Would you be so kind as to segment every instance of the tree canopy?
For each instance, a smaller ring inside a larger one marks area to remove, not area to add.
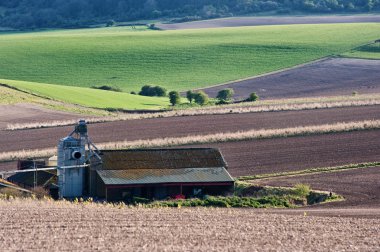
[[[173,19],[177,22],[249,14],[271,12],[282,14],[290,14],[294,12],[313,13],[330,13],[361,12],[380,11],[380,0],[259,0],[11,0],[0,0],[0,19],[2,27],[21,29],[48,28],[69,28],[86,27],[90,25],[102,23],[106,24],[110,24],[113,20],[117,22],[132,21],[146,19],[166,18]]]

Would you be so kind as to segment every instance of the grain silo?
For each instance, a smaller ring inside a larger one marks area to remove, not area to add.
[[[60,198],[68,198],[81,197],[83,194],[84,183],[86,162],[88,161],[90,156],[94,154],[97,155],[95,152],[91,151],[91,147],[92,143],[88,139],[86,122],[84,120],[80,120],[74,131],[68,136],[60,140],[58,146],[57,163],[59,194]],[[87,145],[90,152],[86,153],[86,145]]]

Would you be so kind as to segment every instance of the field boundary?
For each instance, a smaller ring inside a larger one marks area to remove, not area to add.
[[[251,103],[238,105],[234,104],[201,108],[193,109],[173,110],[157,113],[143,113],[119,114],[114,116],[104,117],[99,117],[87,118],[86,121],[91,124],[98,123],[121,121],[138,120],[144,119],[163,118],[189,116],[214,115],[234,114],[253,113],[271,112],[292,111],[338,108],[380,105],[380,97],[372,96],[363,96],[364,98],[350,96],[345,98],[345,101],[331,101],[295,103],[297,102],[286,104],[270,104],[270,101],[262,104]],[[74,125],[78,122],[75,120],[65,120],[63,121],[57,120],[55,121],[51,121],[32,123],[20,123],[8,124],[6,130],[14,131],[15,130],[21,130],[58,127]]]
[[[144,148],[167,147],[172,147],[184,145],[190,145],[212,143],[234,142],[252,140],[280,138],[316,135],[348,132],[357,131],[363,131],[380,129],[380,120],[367,120],[365,121],[349,122],[341,123],[294,127],[290,128],[268,129],[254,130],[231,132],[227,132],[205,135],[190,135],[183,137],[174,137],[150,139],[143,140],[111,142],[107,143],[96,143],[99,149],[107,150],[112,149],[133,149]],[[0,162],[13,161],[18,159],[29,158],[49,157],[56,153],[56,148],[47,148],[49,149],[35,150],[26,150],[0,153]]]
[[[234,84],[238,82],[249,80],[253,80],[259,78],[269,76],[273,74],[276,74],[301,67],[320,62],[322,62],[334,57],[334,55],[327,55],[327,56],[303,63],[295,65],[295,66],[284,68],[277,70],[257,75],[239,79],[226,82],[213,85],[207,87],[194,89],[196,91],[201,90],[205,90],[211,88],[227,85]],[[186,91],[181,91],[182,94]]]
[[[341,172],[349,170],[369,168],[374,168],[380,166],[380,162],[371,162],[369,163],[365,163],[351,164],[340,166],[327,167],[323,167],[307,169],[296,171],[283,172],[275,173],[262,174],[258,175],[246,176],[236,177],[240,181],[248,181],[265,180],[274,178],[285,177],[293,177],[311,175],[326,173],[337,172]]]

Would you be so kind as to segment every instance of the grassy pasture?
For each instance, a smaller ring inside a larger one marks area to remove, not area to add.
[[[107,108],[116,108],[132,110],[137,109],[161,109],[167,107],[169,104],[169,98],[157,98],[132,95],[127,93],[107,91],[97,89],[77,87],[30,82],[7,80],[0,80],[0,83],[5,83],[18,89],[34,94],[45,97],[50,98],[68,103],[80,105],[88,107],[104,109]],[[19,96],[14,99],[19,99]]]
[[[198,88],[285,68],[333,54],[339,54],[378,38],[380,34],[380,24],[370,23],[356,24],[287,25],[171,31],[154,31],[142,29],[132,30],[126,27],[57,31],[11,34],[0,35],[0,78],[7,79],[85,87],[96,85],[112,85],[120,87],[125,91],[137,91],[145,84],[161,85],[171,90],[183,90]],[[119,107],[121,101],[126,106],[124,101],[131,99],[127,107],[132,108],[136,106],[131,96],[124,94],[114,94],[111,100],[100,99],[98,107]],[[66,101],[88,105],[88,101],[84,101],[79,89],[75,89],[78,95],[61,97]],[[33,91],[53,94],[69,92],[69,89],[54,90],[51,86],[43,92],[43,84],[38,84]],[[94,90],[88,94],[88,99],[93,99],[97,91]],[[151,100],[145,102],[141,100],[139,104],[151,104]],[[164,105],[157,100],[154,105]]]
[[[354,50],[344,53],[343,56],[359,58],[370,59],[380,59],[380,43],[373,43],[371,44],[362,46]]]

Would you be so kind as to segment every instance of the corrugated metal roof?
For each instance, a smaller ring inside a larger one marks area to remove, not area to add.
[[[220,182],[233,182],[233,179],[224,167],[219,167],[215,168],[194,168],[172,169],[140,169],[118,170],[98,170],[97,172],[106,185],[122,185],[145,184],[175,183],[187,183]]]
[[[103,161],[103,170],[114,170],[137,169],[172,169],[191,168],[228,167],[218,149],[208,148],[181,148],[179,149],[148,149],[126,150],[106,150],[101,152],[101,156]]]

